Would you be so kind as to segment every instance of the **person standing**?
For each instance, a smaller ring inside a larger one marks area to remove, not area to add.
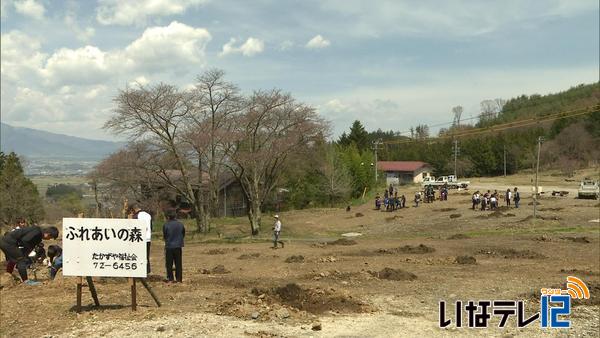
[[[284,242],[279,240],[282,225],[278,215],[275,215],[274,217],[276,221],[275,222],[273,228],[273,247],[271,247],[275,249],[277,248],[277,244],[280,243],[281,244],[281,248],[284,248]]]
[[[38,226],[29,226],[6,233],[0,240],[0,248],[5,255],[8,261],[15,263],[22,281],[24,284],[31,285],[36,285],[41,283],[29,280],[28,281],[27,268],[31,261],[27,256],[44,240],[56,239],[59,234],[58,229],[54,226],[42,228]]]
[[[165,244],[165,258],[167,279],[166,282],[174,283],[173,272],[173,264],[175,264],[175,278],[176,282],[181,283],[182,281],[182,249],[184,245],[185,229],[184,225],[176,219],[176,210],[171,210],[167,212],[168,222],[163,225],[163,233]]]
[[[152,218],[150,214],[137,206],[132,206],[133,216],[134,219],[140,219],[144,221],[146,229],[145,228],[144,237],[147,248],[147,274],[150,274],[151,270],[150,257],[151,242],[152,230]]]
[[[511,203],[512,193],[510,190],[511,189],[507,189],[505,196],[506,203],[507,207],[510,207]]]
[[[519,206],[520,199],[520,195],[516,186],[514,189],[513,199],[515,206],[515,208],[518,208]]]

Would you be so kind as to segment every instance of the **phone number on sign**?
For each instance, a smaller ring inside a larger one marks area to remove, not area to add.
[[[133,263],[127,262],[123,263],[115,262],[111,264],[107,264],[104,262],[94,262],[93,264],[95,269],[109,269],[111,268],[115,270],[136,270],[138,266],[137,267],[137,263]]]

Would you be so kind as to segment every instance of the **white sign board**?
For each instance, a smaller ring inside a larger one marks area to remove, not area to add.
[[[94,276],[117,277],[134,277],[145,278],[147,274],[146,262],[147,256],[145,237],[146,226],[144,220],[134,219],[75,218],[63,218],[63,230],[62,234],[63,246],[63,276]]]

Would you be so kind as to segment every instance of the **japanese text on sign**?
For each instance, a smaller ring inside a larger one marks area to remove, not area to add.
[[[132,219],[71,218],[63,218],[63,275],[68,276],[95,276],[118,277],[146,277],[146,243],[142,235],[145,230],[144,220]]]

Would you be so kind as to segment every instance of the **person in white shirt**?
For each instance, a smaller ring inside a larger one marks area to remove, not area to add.
[[[271,247],[275,249],[277,248],[277,244],[279,243],[281,244],[281,248],[284,248],[284,244],[283,241],[280,241],[279,238],[281,230],[282,225],[278,215],[273,216],[276,220],[272,229],[273,229],[273,247]]]
[[[139,219],[144,220],[145,225],[146,223],[145,239],[147,247],[147,274],[150,274],[151,270],[150,259],[151,235],[152,235],[152,219],[151,215],[137,206],[132,206],[133,216],[134,219]]]
[[[509,207],[511,206],[512,193],[510,189],[511,188],[507,189],[505,196],[506,205]]]

